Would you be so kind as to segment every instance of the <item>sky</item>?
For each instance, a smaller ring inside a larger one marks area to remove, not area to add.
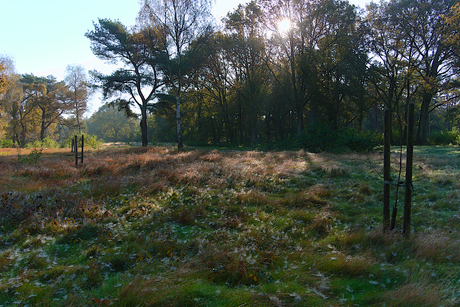
[[[10,0],[0,0],[0,56],[7,56],[14,60],[16,72],[20,74],[33,74],[37,76],[44,76],[53,75],[58,80],[63,80],[65,75],[65,68],[69,65],[76,64],[83,65],[87,71],[95,69],[103,73],[108,74],[115,69],[114,65],[109,65],[98,59],[91,53],[90,42],[84,35],[88,30],[94,30],[93,21],[97,22],[99,18],[117,19],[128,27],[134,25],[140,6],[138,0]],[[249,0],[215,0],[213,11],[214,16],[219,20],[241,3],[245,3]],[[102,103],[97,94],[89,100],[89,113],[95,112]],[[363,7],[371,0],[350,0],[350,3]]]

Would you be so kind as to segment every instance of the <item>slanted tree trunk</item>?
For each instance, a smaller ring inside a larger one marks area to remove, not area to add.
[[[45,110],[42,109],[42,118],[41,122],[40,137],[40,141],[42,141],[42,143],[45,137],[46,124],[45,123],[46,118],[46,114]]]

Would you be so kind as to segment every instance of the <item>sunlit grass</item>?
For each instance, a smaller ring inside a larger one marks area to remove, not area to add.
[[[413,233],[408,240],[401,235],[403,193],[401,192],[396,232],[389,234],[382,233],[382,157],[380,153],[365,155],[312,154],[307,152],[281,152],[194,150],[179,152],[167,147],[107,149],[89,152],[84,164],[75,169],[73,156],[66,150],[47,151],[33,164],[18,163],[15,151],[9,156],[0,156],[0,183],[2,188],[0,202],[0,305],[59,306],[105,305],[124,306],[307,306],[315,305],[442,306],[454,306],[460,303],[460,249],[459,230],[460,170],[454,148],[418,149],[414,162]],[[393,177],[399,167],[393,162]]]

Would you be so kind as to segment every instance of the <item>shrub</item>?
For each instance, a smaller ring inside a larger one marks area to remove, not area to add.
[[[343,141],[346,148],[351,151],[356,152],[367,152],[371,151],[375,149],[382,144],[382,139],[381,135],[379,135],[373,132],[367,132],[359,131],[355,129],[348,129],[341,132],[341,137]]]
[[[28,165],[36,165],[42,154],[42,149],[39,150],[35,149],[34,150],[30,152],[27,156],[21,156],[18,152],[17,161],[19,164]]]
[[[366,152],[371,151],[382,144],[382,140],[381,136],[373,132],[363,132],[353,128],[333,129],[330,125],[323,123],[316,123],[309,126],[305,131],[298,139],[298,141],[304,149],[313,152],[319,152],[323,151],[330,152],[342,152],[346,151],[359,152]]]
[[[0,141],[0,147],[3,148],[13,148],[14,146],[14,141],[10,139],[4,139]]]
[[[88,147],[96,149],[100,147],[104,142],[105,141],[101,139],[97,139],[97,135],[89,135],[85,133],[84,133],[77,135],[78,142],[78,146],[80,149],[82,145],[81,141],[83,135],[84,137],[85,147]],[[73,140],[75,139],[75,135],[70,136],[67,140],[63,142],[64,147],[71,147],[72,141]]]
[[[441,145],[460,144],[460,132],[457,128],[453,128],[452,131],[436,131],[431,133],[428,137],[428,143],[431,145]]]
[[[308,126],[304,133],[300,136],[301,142],[303,148],[313,152],[319,152],[323,151],[332,152],[337,152],[344,151],[344,145],[342,141],[339,137],[339,131],[334,129],[329,125],[321,122],[317,122],[312,124]]]
[[[47,137],[42,140],[44,141],[38,140],[37,140],[31,143],[29,143],[25,146],[28,148],[57,148],[59,147],[59,143],[49,137]]]

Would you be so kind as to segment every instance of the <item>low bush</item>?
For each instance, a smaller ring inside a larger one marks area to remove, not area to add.
[[[36,165],[38,161],[41,157],[42,153],[42,149],[39,150],[35,149],[34,148],[27,156],[23,156],[18,153],[17,160],[17,161],[19,164],[28,165]]]
[[[300,143],[301,147],[312,152],[338,152],[368,152],[373,150],[382,144],[382,137],[374,132],[369,132],[359,131],[353,128],[333,129],[330,125],[322,123],[316,123],[309,126],[305,131],[298,139],[298,143]]]
[[[84,139],[84,143],[85,147],[88,147],[96,149],[100,147],[101,147],[105,140],[99,139],[98,140],[96,135],[89,135],[85,133],[83,133],[76,136],[78,136],[78,147],[81,148],[82,144],[81,140],[83,135]],[[75,135],[72,135],[72,136],[62,143],[62,147],[71,147],[72,141],[73,140],[75,139]]]
[[[38,140],[37,140],[31,143],[26,144],[26,148],[58,148],[60,147],[59,143],[49,137],[47,137],[42,140],[44,141]]]
[[[383,141],[382,136],[378,134],[373,132],[369,132],[359,131],[355,129],[348,129],[343,131],[340,135],[344,142],[347,149],[353,152],[368,152],[374,150],[381,145]]]
[[[431,145],[456,145],[460,144],[460,132],[457,128],[453,128],[452,131],[436,131],[431,133],[428,137],[428,143]]]
[[[14,146],[14,141],[10,139],[2,139],[4,140],[0,140],[0,147],[3,148],[13,148]]]

